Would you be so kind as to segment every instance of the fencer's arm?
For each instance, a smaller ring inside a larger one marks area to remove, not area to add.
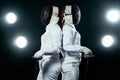
[[[62,33],[60,28],[57,23],[54,28],[53,27],[50,34],[51,38],[51,42],[50,40],[51,44],[51,46],[53,47],[49,48],[49,52],[52,53],[56,52],[54,53],[60,53],[61,49],[61,45]]]
[[[42,57],[44,53],[44,51],[40,50],[36,52],[33,57],[34,58],[39,59],[37,58],[42,58]]]
[[[50,29],[50,35],[51,39],[50,44],[51,42],[51,47],[49,47],[47,51],[49,51],[44,54],[51,53],[55,53],[53,52],[60,53],[61,49],[61,40],[62,36],[61,33],[62,33],[60,28],[58,24],[59,19],[58,14],[59,11],[57,7],[53,6],[53,11],[51,19],[49,25],[48,25]]]
[[[60,28],[58,24],[57,23],[59,19],[57,16],[53,16],[52,15],[51,20],[48,26],[48,29],[47,29],[49,32],[51,39],[49,42],[51,43],[51,45],[47,45],[46,43],[46,47],[44,49],[45,53],[44,54],[58,53],[60,53],[61,49],[61,45],[62,33]]]
[[[49,47],[45,54],[52,53],[60,53],[61,49],[61,45],[62,33],[60,28],[58,24],[59,19],[58,14],[59,11],[57,7],[53,6],[53,11],[51,19],[49,25],[48,25],[50,29],[49,28],[51,40],[50,43],[51,43],[51,47]]]
[[[58,13],[59,15],[59,11],[58,7],[53,6],[53,9],[51,18],[49,23],[48,26],[52,26],[57,24],[59,20]]]
[[[65,27],[63,27],[63,49],[67,51],[74,51],[79,52],[81,47],[78,43],[78,45],[73,45],[72,42],[74,37],[73,36],[74,32],[69,28]],[[66,26],[70,27],[67,25],[66,25]]]
[[[85,46],[82,46],[80,50],[81,52],[81,54],[82,52],[85,58],[94,57],[93,52],[92,54],[92,50]]]
[[[52,40],[49,39],[47,39],[51,41],[48,41],[52,44],[51,45],[47,44],[43,41],[42,40],[41,44],[42,42],[41,49],[35,53],[34,57],[38,58],[39,57],[43,56],[45,54],[50,54],[56,52],[60,52],[61,42],[60,40],[61,36],[58,28],[58,32],[56,29],[54,30],[53,26],[56,26],[59,20],[58,13],[59,12],[57,7],[53,6],[52,17],[51,15],[50,23],[47,25],[46,30],[47,31],[48,31],[51,36],[50,35],[51,39]]]
[[[72,44],[73,38],[74,38],[72,34],[74,34],[74,33],[70,28],[64,27],[63,28],[63,49],[66,51],[71,51],[83,53],[84,57],[87,57],[85,58],[89,57],[93,57],[91,49],[88,48],[84,46],[80,46],[80,44],[76,45],[74,45]]]

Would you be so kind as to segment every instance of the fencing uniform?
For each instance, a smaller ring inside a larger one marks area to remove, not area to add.
[[[63,57],[62,68],[62,80],[78,80],[79,76],[79,65],[81,61],[81,57],[82,57],[80,52],[81,48],[80,37],[81,39],[80,35],[76,30],[73,24],[72,23],[72,15],[68,15],[66,16],[65,17],[65,23],[63,27],[63,51],[62,51],[64,58]]]
[[[60,57],[61,45],[62,33],[61,29],[57,23],[59,19],[57,16],[52,16],[50,22],[47,26],[46,28],[46,32],[42,35],[41,40],[41,49],[37,52],[36,53],[34,56],[36,58],[43,57],[42,60],[39,60],[39,66],[40,70],[38,75],[37,80],[57,80],[57,78],[61,71],[61,64]]]
[[[80,40],[81,36],[80,36],[79,32],[77,32],[74,25],[76,25],[80,22],[81,14],[79,7],[76,5],[68,5],[66,6],[65,7],[65,12],[64,17],[65,23],[63,27],[63,48],[62,52],[64,57],[62,63],[62,80],[78,80],[79,78],[79,66],[81,61],[82,55],[81,53],[83,53],[85,58],[92,57],[92,51],[88,48],[84,46],[81,46]]]

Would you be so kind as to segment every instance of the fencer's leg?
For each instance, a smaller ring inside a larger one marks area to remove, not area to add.
[[[43,80],[42,72],[40,70],[37,77],[37,80]]]
[[[79,63],[72,63],[73,67],[71,68],[73,68],[72,72],[72,76],[73,80],[79,80]]]
[[[37,80],[43,80],[43,71],[42,64],[44,60],[39,60],[39,70],[40,68],[37,78]]]
[[[60,74],[61,70],[61,64],[60,60],[52,59],[44,63],[43,77],[44,80],[58,80],[58,75]]]
[[[78,80],[79,78],[79,63],[70,63],[66,64],[62,64],[62,80]]]

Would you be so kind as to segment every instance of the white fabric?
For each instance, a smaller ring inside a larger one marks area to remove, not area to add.
[[[61,45],[62,33],[60,27],[59,28],[58,24],[56,24],[59,18],[57,17],[52,17],[50,23],[51,24],[48,24],[46,28],[46,32],[41,36],[41,49],[37,52],[36,53],[34,56],[36,58],[43,57],[41,56],[46,57],[42,55],[47,54],[51,54],[52,59],[54,56],[54,58],[58,58],[57,55],[59,55],[59,54],[61,50]]]
[[[62,74],[62,80],[79,80],[79,64],[81,63],[75,62],[73,63],[63,63],[62,66],[62,71],[63,69]]]
[[[73,28],[74,28],[72,15],[68,15],[64,17],[65,23],[70,24],[68,25],[73,26]]]
[[[90,55],[88,54],[92,55],[92,51],[88,48],[84,46],[82,46],[81,51],[82,52],[86,55]]]
[[[54,15],[53,17],[52,15],[50,22],[47,26],[46,28],[46,32],[41,36],[41,47],[39,51],[33,56],[36,58],[44,57],[43,58],[42,60],[39,60],[39,66],[40,70],[37,77],[37,80],[57,80],[57,78],[61,71],[61,66],[60,55],[61,47],[62,33],[61,29],[58,24],[57,25],[59,19],[58,17]]]
[[[65,10],[65,14],[71,14],[72,12],[72,6],[70,5],[66,5]]]
[[[69,55],[69,53],[75,55],[82,56],[79,54],[81,47],[80,38],[81,38],[80,34],[76,31],[75,27],[71,22],[72,16],[70,15],[66,16],[65,17],[65,25],[63,27],[63,48],[66,52],[65,56],[66,55],[71,57],[73,57]]]
[[[79,76],[79,65],[81,61],[82,56],[80,52],[81,46],[80,40],[81,38],[80,34],[76,31],[75,27],[71,21],[72,21],[72,15],[69,15],[65,16],[65,25],[63,27],[63,50],[62,52],[64,57],[62,63],[62,80],[78,80]]]
[[[37,80],[57,80],[59,73],[60,75],[61,69],[61,61],[60,60],[52,59],[46,59],[44,60],[39,60],[39,64],[40,72],[38,73]]]
[[[52,16],[58,16],[59,12],[58,7],[54,6],[53,7]]]

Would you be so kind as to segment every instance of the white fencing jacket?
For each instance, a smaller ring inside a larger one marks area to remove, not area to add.
[[[79,32],[76,31],[75,27],[72,22],[72,15],[67,15],[69,16],[65,16],[65,23],[63,27],[63,53],[62,51],[64,58],[64,63],[75,62],[80,62],[81,61],[81,57],[82,57],[80,52],[81,46],[81,42],[80,41],[81,37],[79,33]]]
[[[52,16],[51,19],[50,23],[48,24],[46,28],[46,32],[41,36],[41,49],[37,52],[36,53],[34,56],[34,57],[38,58],[42,56],[43,56],[43,60],[45,58],[54,58],[59,59],[59,54],[61,50],[61,45],[62,33],[61,29],[57,23],[59,19],[57,16]]]

